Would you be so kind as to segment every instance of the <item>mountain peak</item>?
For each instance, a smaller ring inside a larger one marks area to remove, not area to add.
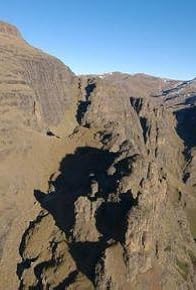
[[[22,37],[20,32],[15,26],[5,22],[1,21],[0,22],[0,34],[6,34],[4,35],[14,36],[20,38]]]

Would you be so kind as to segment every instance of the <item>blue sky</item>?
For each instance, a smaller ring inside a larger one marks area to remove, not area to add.
[[[65,0],[32,0],[7,0],[5,1],[0,1],[0,19],[15,24],[22,32],[26,40],[33,45],[42,49],[49,53],[58,57],[76,73],[98,73],[114,71],[119,71],[133,73],[142,72],[154,75],[179,79],[190,79],[196,77],[196,0],[190,0],[185,1],[179,0],[120,0],[73,0],[69,1]]]

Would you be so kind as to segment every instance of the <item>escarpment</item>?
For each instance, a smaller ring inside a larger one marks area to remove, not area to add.
[[[183,82],[156,78],[141,74],[133,76],[119,73],[107,74],[99,76],[91,75],[77,77],[59,61],[30,46],[15,32],[7,34],[7,29],[0,25],[1,51],[0,88],[2,137],[2,163],[0,167],[2,211],[2,222],[5,226],[0,232],[1,282],[4,289],[135,289],[140,290],[195,289],[196,254],[195,235],[195,158],[194,117],[195,109],[194,96],[196,92],[195,81]]]
[[[75,75],[62,63],[58,60],[29,45],[22,37],[16,28],[4,23],[0,23],[0,120],[0,155],[1,159],[0,172],[0,194],[1,198],[0,207],[1,216],[0,239],[0,257],[2,257],[1,276],[2,286],[5,289],[16,289],[17,277],[14,264],[10,261],[16,261],[17,251],[11,251],[11,249],[18,247],[22,231],[28,215],[33,216],[32,212],[36,206],[32,193],[36,183],[43,187],[47,182],[43,180],[45,175],[50,175],[54,169],[58,166],[59,158],[65,152],[63,142],[65,141],[60,142],[60,138],[55,138],[55,136],[61,137],[69,135],[73,130],[76,125],[75,114],[78,97],[78,83]],[[13,273],[12,277],[8,286],[7,283],[9,272]],[[52,136],[47,133],[52,131]],[[55,151],[53,155],[51,149]]]

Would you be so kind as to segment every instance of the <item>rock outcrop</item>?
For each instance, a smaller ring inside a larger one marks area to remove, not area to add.
[[[59,61],[29,46],[22,38],[17,30],[6,24],[0,24],[0,44],[2,65],[4,69],[0,69],[0,100],[2,100],[1,113],[2,141],[11,136],[13,141],[4,141],[1,152],[3,161],[0,170],[1,185],[0,192],[3,203],[1,208],[3,229],[0,233],[2,275],[1,282],[4,289],[119,289],[155,290],[182,289],[187,290],[196,288],[195,207],[195,149],[196,144],[194,135],[196,80],[185,82],[162,79],[140,74],[132,76],[127,74],[114,73],[97,76],[93,75],[77,77]]]

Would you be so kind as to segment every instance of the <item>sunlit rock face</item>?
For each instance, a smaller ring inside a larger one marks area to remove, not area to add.
[[[0,21],[0,33],[3,34],[7,35],[8,36],[12,36],[16,37],[21,38],[21,35],[18,29],[14,26],[10,24]]]
[[[14,26],[0,22],[0,158],[0,201],[1,222],[0,235],[1,289],[133,289],[142,290],[195,289],[196,250],[195,211],[196,207],[195,192],[195,139],[194,135],[196,86],[195,80],[186,82],[157,78],[142,74],[130,75],[116,72],[99,76],[91,75],[77,77],[71,70],[58,60],[29,45]]]

